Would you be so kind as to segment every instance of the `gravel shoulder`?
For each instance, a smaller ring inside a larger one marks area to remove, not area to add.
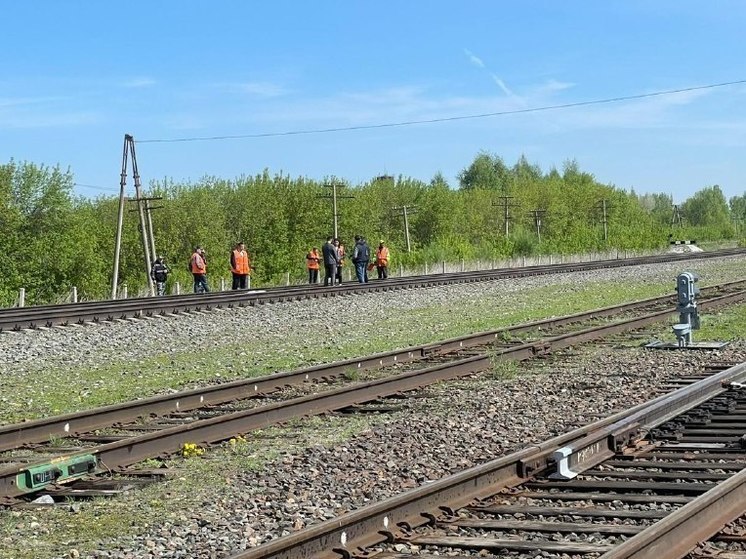
[[[628,342],[613,346],[583,347],[547,360],[504,366],[478,377],[436,385],[420,392],[423,397],[394,402],[401,409],[382,415],[331,415],[299,420],[228,442],[198,458],[168,460],[172,479],[120,497],[41,510],[0,512],[0,559],[38,559],[79,557],[129,559],[222,558],[426,482],[497,457],[647,399],[670,378],[695,372],[711,361],[741,362],[746,356],[746,343],[738,340],[720,352],[650,352]],[[7,369],[2,376],[16,389],[3,391],[3,397],[26,406],[28,415],[53,405],[46,396],[60,391],[74,398],[89,371],[95,371],[101,385],[82,387],[92,395],[122,396],[128,392],[142,396],[146,386],[158,390],[244,374],[255,374],[282,361],[309,363],[378,351],[536,318],[671,292],[675,275],[684,269],[700,273],[702,286],[741,278],[742,261],[730,258],[691,266],[646,266],[589,274],[571,274],[327,300],[323,305],[287,304],[155,321],[0,336],[0,349]],[[705,329],[699,339],[742,338],[744,307],[704,318]],[[31,378],[41,378],[46,390],[31,392]],[[137,379],[126,384],[112,371],[129,371],[121,377]],[[87,407],[88,397],[71,402],[71,406]],[[343,314],[338,317],[326,313],[331,304]],[[164,384],[146,384],[145,379],[157,379]],[[190,358],[198,363],[194,368],[185,367]],[[669,330],[662,326],[658,335],[669,336]]]
[[[719,352],[654,352],[630,345],[589,347],[542,361],[506,366],[474,378],[439,384],[421,391],[420,397],[394,402],[402,409],[378,416],[326,416],[301,420],[227,443],[198,458],[170,461],[175,476],[170,480],[110,501],[101,500],[48,510],[3,513],[0,556],[20,559],[83,556],[95,558],[222,558],[405,490],[487,461],[650,398],[667,379],[699,371],[710,361],[744,361],[746,344],[738,342]]]
[[[701,275],[700,286],[743,278],[743,256],[717,259],[543,276],[381,293],[226,310],[186,316],[84,327],[72,327],[0,335],[0,370],[5,388],[0,395],[0,424],[84,409],[201,385],[368,354],[498,327],[673,292],[675,276],[684,269]]]

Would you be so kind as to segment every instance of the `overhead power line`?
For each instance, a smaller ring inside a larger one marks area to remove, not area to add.
[[[75,182],[77,183],[73,183],[74,186],[78,186],[79,187],[92,189],[96,190],[105,191],[117,192],[119,189],[101,186],[79,183]]]
[[[137,140],[137,143],[167,143],[245,139],[318,134],[351,131],[399,127],[494,117],[572,108],[586,106],[613,103],[711,89],[737,85],[746,84],[746,79],[670,90],[664,90],[648,93],[569,103],[485,113],[427,119],[365,125],[299,130],[232,135],[228,135],[197,137],[171,138]]]

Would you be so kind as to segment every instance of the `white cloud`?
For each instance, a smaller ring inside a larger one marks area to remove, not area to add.
[[[0,111],[0,128],[17,129],[44,128],[69,127],[75,127],[94,124],[101,122],[101,115],[95,112],[89,111],[73,111],[65,113],[56,113],[48,114],[40,113],[6,112]]]
[[[483,61],[478,57],[472,53],[472,52],[465,48],[464,52],[469,59],[471,63],[478,67],[483,68],[485,68],[485,65]]]
[[[22,97],[10,98],[8,97],[4,98],[0,97],[0,108],[13,107],[35,104],[40,104],[59,101],[65,99],[64,97],[58,97],[49,96],[45,97]]]
[[[150,87],[158,83],[154,79],[147,77],[134,77],[121,83],[122,87],[131,88],[139,88]]]
[[[239,89],[244,92],[261,97],[276,97],[281,96],[287,93],[287,90],[282,86],[278,84],[270,82],[248,82],[237,85]]]
[[[562,82],[552,79],[550,79],[543,84],[539,87],[539,91],[556,92],[566,90],[575,87],[576,83],[566,82]]]
[[[222,82],[214,83],[211,87],[227,92],[233,93],[246,94],[256,97],[263,98],[271,98],[278,97],[288,94],[287,88],[277,83],[268,81],[250,81],[248,82]]]
[[[506,86],[502,79],[499,78],[496,74],[492,73],[491,72],[491,76],[493,80],[507,96],[514,96],[513,92]]]

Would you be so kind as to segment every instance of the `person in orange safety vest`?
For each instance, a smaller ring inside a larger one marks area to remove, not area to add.
[[[194,293],[205,293],[209,292],[206,276],[206,256],[204,251],[201,246],[197,245],[190,259],[190,267],[194,280]]]
[[[309,274],[309,284],[314,284],[318,283],[319,272],[321,256],[318,251],[318,247],[314,247],[306,256],[307,267]]]
[[[251,269],[249,256],[245,249],[244,243],[239,242],[231,253],[230,261],[232,274],[232,290],[247,289],[247,282]]]
[[[378,279],[386,279],[388,276],[389,254],[389,249],[384,245],[384,241],[381,240],[378,247],[376,251],[376,262],[375,262],[377,269]]]

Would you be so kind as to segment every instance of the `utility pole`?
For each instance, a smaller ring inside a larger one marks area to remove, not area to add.
[[[518,205],[508,201],[515,198],[512,196],[503,195],[504,196],[498,196],[502,203],[497,203],[493,202],[492,205],[494,207],[501,207],[503,210],[504,232],[506,238],[509,238],[511,216],[510,215],[510,208],[514,208],[518,206]]]
[[[683,225],[683,218],[680,209],[678,205],[674,204],[672,210],[672,217],[671,224],[672,226],[677,225],[681,228]]]
[[[606,199],[604,199],[599,202],[599,207],[602,212],[603,236],[604,241],[607,242],[608,240],[608,227],[607,210],[608,208]]]
[[[547,210],[537,209],[529,211],[529,215],[533,217],[537,233],[539,244],[541,241],[541,233],[542,217],[546,214]]]
[[[154,295],[154,287],[150,276],[150,272],[155,252],[155,244],[150,213],[151,209],[148,205],[148,201],[156,198],[143,198],[140,177],[137,164],[134,139],[132,135],[125,133],[124,140],[120,181],[120,196],[118,212],[112,284],[112,299],[116,299],[118,282],[124,207],[124,203],[126,199],[126,184],[128,164],[131,158],[132,173],[135,187],[135,200],[139,217],[146,277],[148,284],[150,295]]]
[[[345,186],[340,184],[333,180],[331,182],[323,185],[324,187],[333,189],[331,195],[318,195],[321,198],[331,199],[333,208],[333,224],[334,238],[339,238],[338,229],[338,217],[339,217],[337,200],[345,198],[355,198],[351,195],[337,195],[337,186]]]
[[[397,211],[402,211],[396,215],[403,215],[404,219],[405,235],[407,248],[407,252],[410,253],[411,251],[411,245],[410,241],[409,228],[408,215],[412,213],[416,213],[416,206],[409,205],[405,205],[401,206],[392,208],[392,210]]]

